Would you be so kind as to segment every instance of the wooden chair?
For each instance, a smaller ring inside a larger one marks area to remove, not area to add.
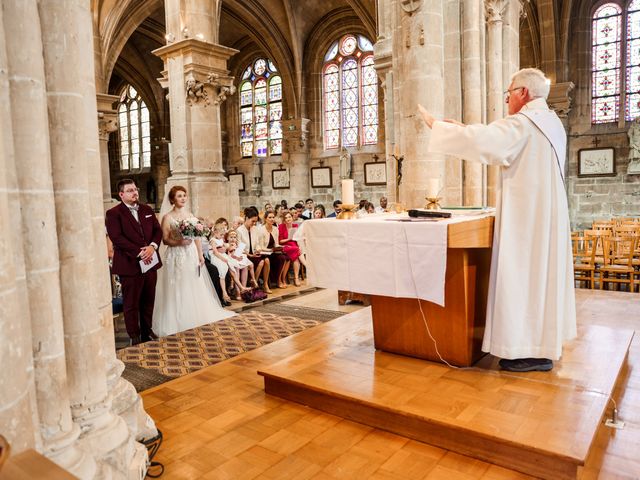
[[[596,270],[595,259],[596,249],[598,245],[598,240],[603,237],[593,236],[589,237],[583,236],[576,236],[572,238],[574,269],[574,279],[580,285],[581,281],[589,284],[590,289],[595,289],[595,274]]]
[[[617,237],[603,237],[604,247],[605,264],[599,269],[600,275],[600,289],[603,289],[605,284],[611,283],[618,284],[628,284],[630,293],[635,291],[634,281],[635,271],[633,261],[638,236],[619,236]]]
[[[613,232],[613,230],[615,226],[615,222],[613,221],[594,221],[592,224],[592,230],[603,230]]]
[[[584,230],[584,236],[587,237],[592,238],[594,237],[598,239],[597,241],[596,250],[594,261],[596,266],[596,270],[600,266],[605,264],[603,239],[606,237],[612,236],[612,230]]]

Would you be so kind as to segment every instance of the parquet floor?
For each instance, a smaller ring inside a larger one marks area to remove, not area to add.
[[[331,345],[332,338],[351,328],[349,320],[368,313],[363,310],[202,370],[143,393],[145,407],[164,433],[165,441],[157,457],[167,467],[163,478],[250,479],[254,478],[269,479],[483,479],[488,480],[532,478],[513,471],[353,422],[264,394],[262,378],[255,372],[289,356],[294,363],[297,353],[307,349]],[[640,340],[636,334],[629,352],[628,365],[624,370],[615,395],[620,416],[626,423],[625,430],[612,430],[602,426],[597,432],[592,453],[578,477],[584,479],[639,479],[640,474]],[[640,330],[640,296],[625,293],[579,290],[577,294],[579,319],[582,325],[602,325]],[[324,291],[295,300],[300,303],[306,298],[314,308],[320,308],[314,296],[324,296],[329,302],[332,292]],[[607,362],[607,358],[595,358],[594,362]]]

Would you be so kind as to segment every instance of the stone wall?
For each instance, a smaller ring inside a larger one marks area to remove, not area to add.
[[[587,228],[593,220],[618,216],[640,216],[640,174],[626,174],[629,162],[629,143],[627,134],[630,124],[622,118],[619,122],[595,125],[591,125],[591,8],[587,4],[573,21],[569,47],[570,79],[576,86],[572,93],[573,101],[568,117],[568,161],[567,184],[572,228],[577,229]],[[581,149],[596,147],[603,148],[611,147],[615,149],[615,175],[599,177],[578,177],[578,156]],[[620,114],[624,115],[623,105]]]

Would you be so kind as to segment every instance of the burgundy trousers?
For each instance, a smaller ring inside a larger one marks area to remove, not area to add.
[[[149,333],[152,329],[152,321],[155,298],[157,275],[156,270],[133,276],[120,276],[120,281],[122,288],[124,317],[128,335],[132,338],[140,336],[143,341],[149,340]]]

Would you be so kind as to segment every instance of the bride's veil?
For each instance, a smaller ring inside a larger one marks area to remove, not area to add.
[[[173,206],[169,199],[168,190],[164,195],[163,199],[158,217],[159,217],[159,221],[162,226],[163,217],[172,210]],[[162,258],[166,252],[167,245],[162,241],[159,248],[159,252]]]

